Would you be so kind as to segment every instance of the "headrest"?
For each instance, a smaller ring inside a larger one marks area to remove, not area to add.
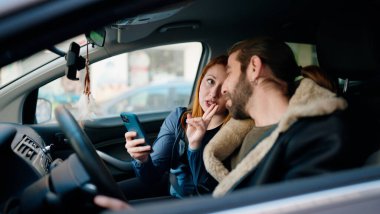
[[[358,13],[350,13],[346,15],[339,14],[339,16],[331,17],[321,22],[317,38],[317,44],[316,44],[318,60],[321,67],[329,73],[332,73],[343,79],[356,80],[364,80],[380,74],[379,64],[380,64],[379,49],[380,38],[376,38],[374,19],[372,19],[366,14],[359,15]]]

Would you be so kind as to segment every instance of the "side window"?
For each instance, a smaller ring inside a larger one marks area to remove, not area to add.
[[[172,110],[177,106],[187,106],[189,102],[192,88],[202,52],[202,45],[198,42],[186,43],[162,46],[125,53],[111,57],[95,63],[91,64],[90,68],[91,80],[91,93],[95,100],[94,104],[90,109],[92,118],[114,116],[118,115],[123,111],[131,111],[139,113],[161,111],[168,111]],[[43,122],[43,119],[51,117],[50,121],[55,121],[53,113],[56,106],[63,104],[70,110],[77,119],[89,119],[87,118],[80,118],[80,100],[83,89],[81,81],[69,81],[66,77],[62,77],[45,85],[39,89],[39,96],[40,100],[46,100],[50,102],[53,110],[50,115],[43,115],[49,111],[37,110],[36,115],[38,123]]]
[[[318,61],[317,58],[316,49],[315,45],[298,43],[286,43],[289,45],[293,52],[295,56],[296,60],[300,66],[317,65],[318,65]]]
[[[116,115],[123,111],[129,111],[137,113],[150,111],[155,110],[167,110],[167,100],[171,98],[169,98],[169,89],[165,87],[158,88],[156,87],[150,87],[152,88],[146,87],[148,88],[139,88],[140,92],[134,93],[127,93],[117,99],[114,99],[113,102],[108,103],[105,105],[106,107],[104,110],[106,115]]]

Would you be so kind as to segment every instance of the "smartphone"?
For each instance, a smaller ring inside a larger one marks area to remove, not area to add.
[[[144,131],[138,118],[134,113],[128,112],[122,112],[120,115],[127,130],[128,131],[133,131],[137,133],[135,139],[139,139],[144,138],[145,140],[145,144],[143,144],[140,146],[150,145]]]

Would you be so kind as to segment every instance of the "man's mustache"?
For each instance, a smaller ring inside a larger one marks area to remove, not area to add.
[[[227,100],[227,99],[231,99],[231,94],[228,92],[226,92],[223,96],[223,98]]]

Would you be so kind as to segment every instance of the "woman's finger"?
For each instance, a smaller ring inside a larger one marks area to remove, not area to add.
[[[143,146],[131,147],[127,149],[128,153],[137,153],[150,152],[151,148],[151,146],[147,145],[149,146]]]
[[[204,118],[205,121],[210,121],[218,109],[218,105],[215,105],[213,109],[211,109],[211,110]]]
[[[193,119],[187,122],[187,124],[197,129],[204,129],[206,128],[206,124],[204,122],[202,118],[193,118]]]
[[[145,139],[134,139],[136,140],[127,141],[125,145],[126,148],[129,149],[127,148],[139,147],[144,144],[145,144]]]
[[[203,119],[205,119],[214,108],[215,108],[216,104],[212,104],[204,113],[202,116]]]
[[[187,119],[186,122],[187,123],[189,123],[200,122],[204,120],[200,117],[196,117],[196,118]]]
[[[146,160],[150,153],[150,152],[139,152],[135,153],[130,153],[130,155],[133,159],[137,159],[141,161],[142,162],[146,162],[143,160]]]
[[[130,132],[126,132],[125,134],[125,138],[128,142],[129,141],[133,140],[134,137],[136,137],[137,133],[133,131],[128,131]]]

